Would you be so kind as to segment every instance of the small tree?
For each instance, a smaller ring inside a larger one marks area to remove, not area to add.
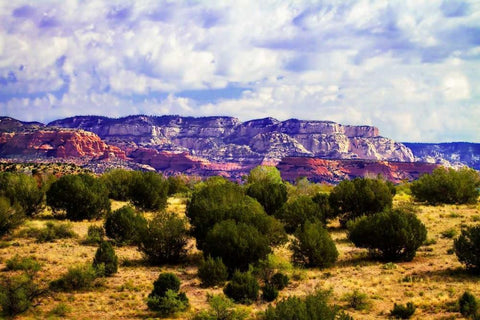
[[[328,232],[320,222],[316,222],[312,223],[307,221],[303,226],[298,228],[295,234],[296,239],[292,243],[291,247],[293,251],[293,255],[292,258],[295,263],[304,265],[308,267],[318,267],[323,268],[331,266],[335,263],[338,257],[338,252],[335,245]]]
[[[184,292],[178,292],[180,287],[180,280],[173,273],[162,273],[154,283],[154,288],[148,297],[147,304],[149,309],[158,312],[162,316],[167,316],[177,312],[186,310],[189,305],[188,299]]]
[[[416,251],[425,241],[427,233],[425,226],[413,213],[404,211],[400,209],[390,210],[370,216],[364,216],[353,221],[348,224],[348,238],[358,247],[362,247],[370,249],[372,253],[377,254],[384,260],[397,260],[410,261],[415,257]]]
[[[311,197],[307,196],[298,196],[298,197],[284,204],[282,208],[276,213],[277,218],[281,220],[285,225],[285,230],[289,233],[293,233],[297,228],[301,226],[308,221],[312,222],[316,220],[324,222],[326,221],[326,218],[319,209],[318,205],[313,201]]]
[[[68,219],[75,221],[80,221],[86,219],[98,219],[110,211],[110,201],[108,197],[108,191],[104,184],[99,179],[87,174],[79,174],[77,175],[67,175],[63,176],[58,180],[53,183],[47,193],[47,203],[54,211],[64,210]]]
[[[345,180],[339,183],[332,191],[329,198],[330,204],[335,216],[340,216],[340,220],[343,226],[346,226],[347,221],[354,219],[363,215],[369,215],[383,211],[392,207],[393,195],[395,190],[391,185],[382,179],[356,178],[352,180]]]
[[[471,293],[466,291],[463,294],[459,299],[458,303],[459,305],[459,310],[462,315],[467,318],[471,317],[473,318],[477,315],[478,311],[478,304],[477,300]]]
[[[215,225],[208,234],[203,248],[205,256],[220,257],[231,272],[236,269],[244,271],[248,269],[249,264],[257,261],[265,257],[271,250],[268,239],[263,235],[253,226],[243,223],[237,223],[232,220],[225,220]]]
[[[416,201],[424,201],[430,204],[434,205],[438,203],[445,203],[450,204],[477,203],[480,193],[479,189],[480,185],[480,176],[476,170],[465,167],[458,170],[450,168],[448,169],[441,167],[436,169],[430,174],[426,174],[422,176],[418,180],[413,182],[410,189]]]
[[[256,199],[264,208],[267,214],[272,215],[287,201],[287,188],[283,182],[277,183],[265,181],[262,181],[251,184],[247,187],[246,194]]]
[[[218,285],[222,285],[228,278],[228,272],[227,268],[220,258],[213,258],[209,256],[206,260],[202,260],[202,261],[198,269],[198,275],[201,280],[203,285],[209,287]]]
[[[22,210],[18,205],[11,206],[10,201],[6,198],[0,196],[0,237],[1,237],[10,232],[15,228],[22,224],[25,217]]]
[[[156,215],[148,224],[146,228],[140,230],[140,233],[138,247],[141,252],[143,252],[149,261],[154,264],[173,263],[177,262],[184,257],[186,251],[185,247],[187,243],[187,223],[185,219],[179,217],[174,213],[169,213],[161,212]]]
[[[101,177],[102,180],[105,184],[109,192],[109,197],[116,200],[122,201],[126,201],[129,199],[130,191],[131,186],[134,174],[133,171],[130,171],[122,169],[114,169],[104,173]]]
[[[140,214],[136,213],[132,207],[128,206],[124,206],[107,215],[105,222],[105,231],[107,236],[112,239],[115,240],[116,244],[122,245],[126,245],[138,242],[139,232],[146,228],[147,222],[145,218]]]
[[[118,269],[118,259],[112,246],[109,242],[104,241],[100,243],[99,247],[96,252],[93,262],[93,267],[98,270],[102,271],[104,276],[110,276],[116,273]]]
[[[416,307],[412,302],[408,302],[406,305],[398,304],[394,304],[394,308],[392,310],[390,314],[392,318],[399,319],[410,319],[413,315],[416,309]]]
[[[0,173],[0,194],[8,198],[12,204],[15,203],[19,205],[27,216],[31,216],[40,212],[44,205],[45,195],[44,191],[33,177],[20,173],[3,172],[5,173]]]
[[[462,230],[460,236],[454,240],[454,249],[458,259],[461,263],[465,264],[467,269],[475,273],[480,273],[480,226],[474,226]]]
[[[129,198],[133,204],[133,205],[142,210],[158,211],[164,209],[167,204],[168,184],[167,180],[163,178],[163,176],[155,172],[148,172],[134,171],[129,193]]]
[[[259,288],[258,282],[253,275],[247,272],[243,273],[236,271],[233,275],[231,280],[224,289],[225,295],[232,299],[236,302],[244,304],[249,304],[257,300],[258,296]]]
[[[207,310],[203,310],[197,313],[193,316],[192,320],[241,320],[246,319],[249,314],[247,310],[237,309],[234,303],[230,299],[223,295],[211,295],[207,294],[207,298],[208,302],[210,308]]]

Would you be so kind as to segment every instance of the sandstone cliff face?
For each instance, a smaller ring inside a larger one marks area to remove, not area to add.
[[[81,130],[59,129],[41,129],[33,131],[15,132],[4,132],[0,133],[0,156],[19,156],[69,158],[109,158],[113,157],[122,159],[126,158],[125,153],[117,147],[105,144],[96,134]]]
[[[179,153],[185,152],[192,155],[204,157],[209,161],[236,161],[257,162],[263,160],[278,162],[286,156],[309,156],[346,159],[366,159],[400,161],[413,161],[414,157],[410,150],[403,145],[387,138],[380,137],[377,128],[369,126],[346,126],[328,121],[308,121],[292,119],[281,122],[272,118],[261,119],[243,122],[231,117],[212,117],[198,118],[174,116],[151,117],[147,116],[131,116],[117,119],[84,116],[64,119],[51,122],[48,126],[82,129],[96,133],[109,144],[133,151],[137,148],[150,148],[160,151],[167,151]]]

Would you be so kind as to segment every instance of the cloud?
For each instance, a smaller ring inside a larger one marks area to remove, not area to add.
[[[306,0],[210,2],[139,0],[109,1],[49,0],[35,2],[20,0],[0,3],[0,113],[26,120],[50,121],[56,118],[78,114],[100,114],[120,116],[136,113],[202,115],[225,114],[247,119],[269,116],[285,119],[289,117],[332,120],[348,124],[369,124],[378,126],[382,134],[399,140],[420,141],[461,140],[480,141],[478,126],[480,98],[480,39],[480,4],[473,0],[415,1],[351,0],[314,2]]]

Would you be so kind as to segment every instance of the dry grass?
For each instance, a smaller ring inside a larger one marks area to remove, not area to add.
[[[345,232],[336,223],[329,226],[340,253],[339,261],[335,267],[324,270],[313,269],[305,271],[294,269],[295,279],[279,296],[304,295],[318,287],[332,290],[332,301],[344,308],[356,319],[386,319],[394,303],[414,302],[418,307],[414,319],[449,319],[460,318],[460,314],[451,310],[452,306],[461,294],[467,289],[480,298],[479,279],[464,272],[455,255],[449,252],[454,240],[441,235],[445,230],[454,229],[459,233],[462,226],[476,224],[480,219],[480,206],[445,206],[431,207],[418,205],[418,216],[427,226],[430,245],[421,247],[412,262],[386,264],[367,259],[365,250],[355,248],[347,241]],[[181,265],[157,267],[145,265],[140,254],[135,247],[115,248],[121,264],[117,275],[106,279],[101,287],[90,291],[70,293],[56,293],[43,297],[35,308],[20,316],[19,319],[31,319],[60,318],[51,311],[58,306],[67,307],[65,319],[134,319],[155,318],[155,314],[148,311],[145,300],[152,287],[153,282],[161,271],[170,271],[178,275],[182,282],[182,290],[186,292],[191,304],[189,312],[178,315],[176,319],[184,319],[197,310],[205,308],[207,293],[220,293],[222,288],[206,289],[200,287],[200,282],[196,275],[195,262],[199,255],[191,242],[188,261]],[[0,247],[0,270],[5,269],[5,261],[17,254],[21,256],[33,256],[44,265],[37,278],[45,284],[65,273],[69,266],[92,262],[96,247],[79,244],[85,238],[89,224],[101,225],[102,221],[92,222],[73,222],[74,231],[80,236],[76,239],[57,240],[53,243],[36,243],[34,239],[27,239],[13,236],[8,247]],[[355,290],[364,293],[368,296],[368,309],[358,311],[348,307],[344,297]],[[185,199],[169,199],[169,210],[183,214],[185,209]],[[286,246],[275,250],[276,255],[288,257],[290,253]],[[252,313],[265,308],[266,304],[259,302],[249,307]],[[33,220],[28,225],[39,227],[47,220]],[[119,208],[125,203],[113,202],[113,209]],[[403,195],[395,200],[408,201],[408,197]],[[2,275],[8,275],[7,271],[2,271]]]

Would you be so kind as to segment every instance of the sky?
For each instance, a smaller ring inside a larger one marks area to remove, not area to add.
[[[69,0],[1,0],[0,5],[0,114],[21,120],[46,122],[75,115],[100,115],[119,117],[133,114],[203,116],[219,115],[234,116],[243,121],[256,118],[271,117],[279,119],[329,120],[344,124],[377,126],[381,135],[397,140],[413,142],[480,141],[480,0],[367,0],[292,0],[180,1],[143,0],[131,1]]]

